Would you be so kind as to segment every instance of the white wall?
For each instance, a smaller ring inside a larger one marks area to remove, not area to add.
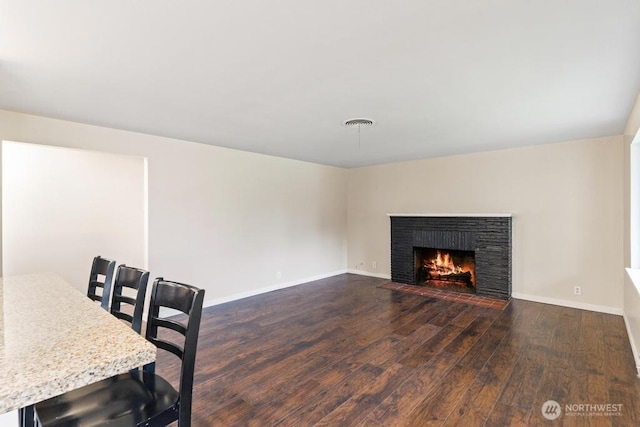
[[[98,254],[132,266],[146,269],[145,256],[146,245],[145,226],[145,193],[144,158],[109,154],[97,152],[4,141],[2,145],[2,181],[4,185],[2,208],[3,250],[2,266],[4,274],[10,276],[39,271],[55,271],[81,291],[86,292],[92,258]]]
[[[348,267],[377,274],[390,275],[390,231],[388,213],[513,213],[513,294],[518,297],[621,314],[623,305],[624,159],[623,137],[606,138],[440,158],[348,170]],[[582,296],[573,295],[574,286],[582,286]],[[371,268],[374,260],[378,269]]]
[[[640,126],[640,90],[636,97],[636,99],[632,108],[624,130],[624,135],[633,138],[637,133]]]
[[[622,136],[424,160],[347,170],[152,136],[9,112],[0,110],[0,138],[147,157],[149,166],[149,268],[153,277],[161,275],[205,287],[210,303],[356,268],[376,274],[389,275],[389,212],[510,212],[514,214],[513,292],[518,295],[567,304],[621,312],[623,304],[624,200],[624,145]],[[573,296],[573,286],[582,285],[582,296]]]
[[[638,216],[640,212],[640,144],[640,93],[639,93],[625,128],[624,142],[625,154],[624,170],[625,174],[624,209],[625,214],[624,253],[625,266],[630,267],[629,274],[625,277],[624,290],[624,318],[638,373],[640,375],[640,331],[640,222]]]
[[[0,139],[93,150],[144,157],[148,158],[149,268],[152,278],[158,276],[189,283],[205,288],[207,292],[205,299],[208,303],[218,302],[341,272],[346,269],[346,175],[344,170],[336,168],[159,137],[45,118],[0,110]]]

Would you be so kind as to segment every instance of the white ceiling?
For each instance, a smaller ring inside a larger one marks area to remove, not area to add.
[[[338,166],[350,167],[503,148],[621,134],[640,85],[640,0],[383,0],[194,0],[186,1],[164,0],[0,0],[0,108]],[[341,125],[344,120],[356,117],[373,118],[377,125],[360,131]]]

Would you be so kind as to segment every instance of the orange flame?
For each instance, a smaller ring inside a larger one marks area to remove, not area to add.
[[[461,267],[455,265],[452,258],[448,252],[443,254],[438,250],[436,258],[429,261],[426,264],[430,269],[438,274],[444,275],[451,274],[458,274],[464,272]]]
[[[438,250],[436,257],[430,260],[424,260],[424,266],[428,268],[431,277],[436,278],[456,274],[471,273],[471,282],[474,287],[475,285],[475,276],[472,265],[465,265],[459,266],[454,263],[453,258],[448,252],[442,252]]]

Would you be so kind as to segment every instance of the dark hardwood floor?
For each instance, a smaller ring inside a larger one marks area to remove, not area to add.
[[[425,426],[430,425],[461,426],[570,425],[615,426],[640,425],[640,385],[622,317],[513,299],[503,311],[379,289],[384,280],[348,274],[204,309],[201,329],[194,389],[193,424],[197,426],[314,426]],[[574,410],[566,411],[566,404],[621,404],[623,408],[612,415]],[[543,417],[541,407],[548,399],[558,401],[563,414],[552,422]],[[173,358],[159,353],[158,366],[160,372],[171,377]]]

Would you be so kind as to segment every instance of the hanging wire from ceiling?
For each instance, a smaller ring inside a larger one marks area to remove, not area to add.
[[[360,151],[361,145],[361,129],[364,125],[364,127],[369,127],[374,125],[375,121],[371,119],[365,118],[354,118],[343,121],[343,125],[347,127],[357,127],[358,131],[358,148]]]

